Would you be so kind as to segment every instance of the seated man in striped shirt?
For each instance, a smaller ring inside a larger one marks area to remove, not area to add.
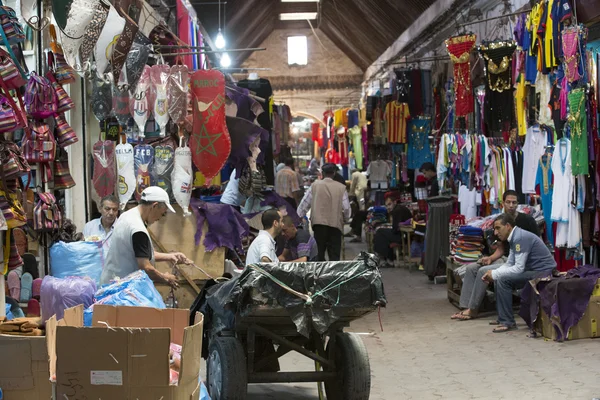
[[[284,252],[279,257],[280,262],[299,262],[316,261],[318,253],[317,245],[315,240],[307,230],[298,230],[295,225],[292,218],[286,215],[282,220],[282,233],[287,241]]]

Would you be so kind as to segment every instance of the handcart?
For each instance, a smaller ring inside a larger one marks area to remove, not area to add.
[[[260,264],[257,270],[247,271],[239,278],[242,282],[225,283],[231,286],[211,290],[213,299],[236,299],[220,303],[225,307],[216,313],[215,303],[208,300],[209,307],[202,310],[210,322],[205,327],[205,348],[203,354],[207,361],[207,386],[212,400],[240,400],[246,398],[248,383],[323,382],[328,400],[368,400],[370,392],[370,366],[367,350],[359,335],[343,331],[353,321],[375,311],[386,304],[379,269],[355,269],[361,276],[346,282],[345,287],[327,291],[326,295],[301,299],[301,287],[316,289],[312,293],[318,293],[319,288],[331,287],[331,282],[339,282],[338,271],[317,276],[314,271],[326,264],[329,272],[342,270],[349,265],[356,267],[361,261],[329,263],[289,263],[282,274],[280,268],[272,264]],[[280,372],[278,359],[293,350],[315,361],[315,369],[311,371]],[[310,271],[298,273],[288,265],[303,266]],[[286,282],[294,282],[288,285],[279,279],[285,276],[289,278]]]

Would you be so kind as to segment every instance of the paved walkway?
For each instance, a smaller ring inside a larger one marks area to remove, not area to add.
[[[563,343],[526,338],[527,328],[520,319],[519,330],[503,334],[493,334],[488,322],[495,317],[463,322],[453,321],[448,317],[457,310],[447,301],[445,285],[431,285],[422,273],[398,269],[384,269],[383,274],[389,306],[381,312],[384,331],[380,330],[376,313],[355,322],[349,330],[361,333],[370,355],[372,376],[371,400],[482,399],[576,399],[589,400],[600,395],[600,380],[597,375],[600,352],[600,339],[579,340]],[[273,399],[284,400],[318,399],[316,384],[291,384],[287,385],[250,385],[249,400]],[[284,370],[309,370],[315,366],[311,361],[299,355],[290,355],[282,360]],[[346,242],[347,259],[362,249]]]

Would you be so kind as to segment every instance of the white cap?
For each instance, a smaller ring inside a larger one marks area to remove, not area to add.
[[[151,186],[144,189],[141,195],[141,200],[151,203],[156,202],[163,203],[166,205],[170,212],[175,213],[175,211],[170,204],[169,196],[167,192],[163,189],[157,186]]]

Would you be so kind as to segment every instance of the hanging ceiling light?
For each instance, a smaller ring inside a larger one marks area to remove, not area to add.
[[[226,68],[230,67],[231,63],[231,60],[228,54],[226,53],[222,53],[220,60],[221,67]]]
[[[219,27],[218,33],[215,39],[215,45],[217,49],[221,49],[225,48],[226,44],[225,38],[221,31],[221,30]]]
[[[215,39],[214,43],[216,48],[219,49],[223,49],[226,47],[226,43],[225,38],[221,30],[221,0],[219,0],[218,5],[218,33]]]

